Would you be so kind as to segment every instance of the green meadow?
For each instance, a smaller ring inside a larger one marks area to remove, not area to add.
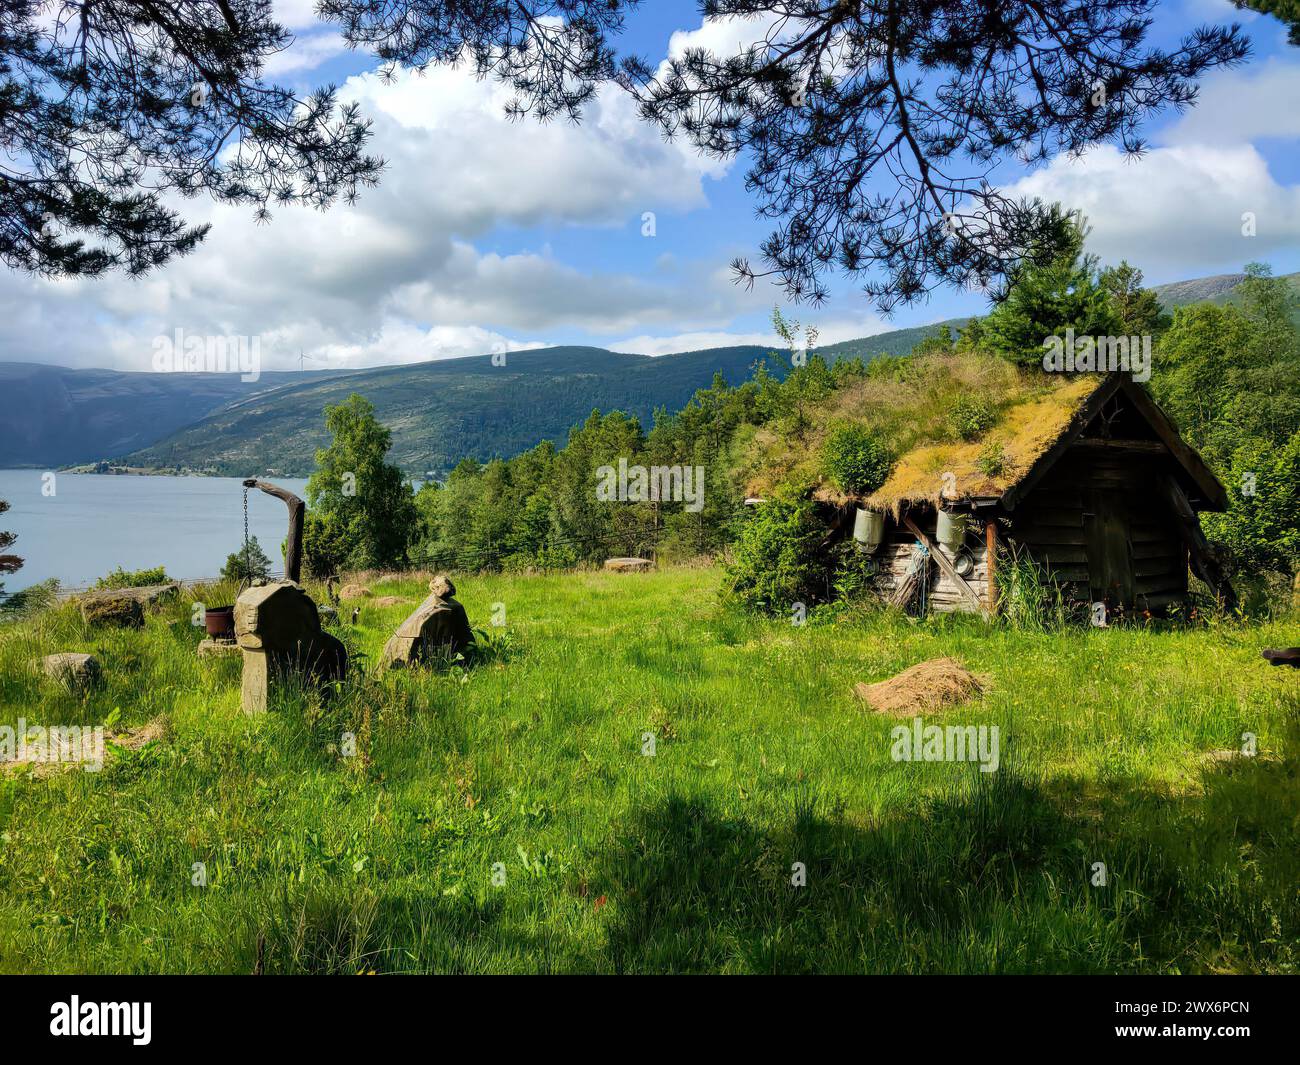
[[[13,769],[0,775],[0,970],[7,972],[331,973],[468,972],[1294,973],[1300,970],[1300,672],[1268,667],[1260,649],[1300,644],[1300,621],[1207,621],[1187,626],[1022,631],[961,616],[917,621],[883,611],[816,612],[805,626],[733,613],[718,600],[719,569],[682,567],[642,574],[459,577],[458,596],[484,637],[474,662],[443,670],[374,674],[385,638],[425,593],[419,580],[375,582],[374,594],[403,596],[401,605],[339,609],[354,672],[331,698],[288,689],[258,718],[239,711],[239,659],[198,660],[189,592],[134,631],[86,628],[72,604],[0,628],[0,724],[95,724],[159,730],[153,742],[114,749],[102,771]],[[852,689],[936,656],[954,656],[989,682],[982,697],[926,718],[938,724],[998,726],[1002,759],[992,774],[968,762],[894,761],[891,732],[901,722],[866,710]],[[104,684],[81,699],[40,674],[39,657],[58,651],[93,651],[104,667]],[[229,586],[196,593],[210,603],[230,600]],[[1256,737],[1255,757],[1235,757],[1247,732]]]

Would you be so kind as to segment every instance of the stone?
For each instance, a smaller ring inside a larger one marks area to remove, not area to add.
[[[332,625],[338,623],[339,617],[337,609],[333,605],[327,604],[318,604],[318,612],[322,625],[328,624]]]
[[[126,595],[118,596],[99,596],[83,599],[80,604],[82,618],[88,625],[111,625],[119,627],[141,628],[144,624],[144,607],[139,599]]]
[[[282,580],[244,590],[235,603],[236,641],[243,653],[242,705],[246,714],[266,711],[271,686],[294,674],[313,685],[345,678],[347,670],[347,651],[336,637],[322,631],[317,605],[300,585],[292,581]]]
[[[102,672],[99,662],[91,654],[66,652],[45,656],[42,663],[45,674],[58,680],[74,693],[81,694],[96,686],[101,680]]]
[[[239,656],[242,652],[238,643],[226,640],[216,640],[208,638],[200,642],[197,647],[197,655],[201,658],[215,658]]]
[[[646,559],[627,557],[607,559],[604,564],[604,569],[615,572],[644,572],[654,569],[653,561]]]
[[[339,594],[340,599],[344,600],[353,599],[368,598],[373,595],[372,591],[363,585],[355,584],[348,584],[343,586]]]
[[[151,607],[175,596],[180,590],[180,582],[169,582],[161,584],[129,588],[92,590],[81,596],[82,600],[131,598],[136,600],[144,607]]]
[[[454,599],[455,588],[448,577],[439,576],[430,581],[430,594],[404,621],[386,643],[381,658],[381,666],[385,668],[405,668],[432,661],[449,661],[475,643],[464,607]]]
[[[404,600],[398,596],[382,596],[373,599],[371,605],[375,607],[389,607],[401,604]]]

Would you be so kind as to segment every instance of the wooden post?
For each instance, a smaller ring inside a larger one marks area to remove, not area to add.
[[[1192,570],[1221,600],[1225,608],[1230,611],[1237,607],[1237,597],[1227,577],[1222,563],[1204,535],[1197,515],[1177,481],[1171,476],[1165,476],[1164,480],[1165,498],[1171,504],[1177,527],[1188,549]]]
[[[300,580],[305,505],[303,500],[287,490],[268,482],[249,478],[242,483],[247,488],[255,487],[267,494],[277,498],[286,504],[289,514],[289,522],[285,553],[286,577],[297,584]]]
[[[995,519],[991,518],[986,522],[985,530],[986,548],[987,603],[988,616],[992,617],[996,616],[998,609],[998,593],[996,581],[997,527]]]

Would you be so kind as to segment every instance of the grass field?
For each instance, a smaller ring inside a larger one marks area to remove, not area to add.
[[[163,725],[158,741],[112,757],[101,773],[8,771],[0,779],[0,970],[120,972],[1300,972],[1300,675],[1262,662],[1260,648],[1300,644],[1300,623],[1215,623],[1192,629],[1022,632],[955,617],[926,621],[853,613],[801,627],[728,613],[717,599],[718,570],[681,568],[650,574],[459,578],[459,597],[492,646],[473,669],[357,677],[330,703],[292,692],[257,719],[239,712],[239,661],[199,662],[188,602],[151,617],[143,632],[88,631],[71,605],[0,631],[0,724],[100,723],[117,712],[117,726]],[[1002,763],[992,774],[965,763],[892,761],[890,720],[864,710],[851,688],[944,654],[991,678],[986,695],[936,720],[1001,727]],[[103,663],[106,684],[83,703],[40,675],[32,660],[59,650],[93,651]],[[386,637],[425,592],[410,580],[372,586],[409,601],[340,626],[350,649],[375,659]],[[1206,760],[1207,752],[1240,748],[1245,731],[1259,737],[1255,759]],[[357,733],[358,755],[340,755],[340,736]],[[805,865],[807,886],[792,886],[793,863]],[[504,627],[487,626],[495,604],[504,604]],[[1095,886],[1094,863],[1106,864],[1107,885]],[[193,885],[195,862],[206,866],[206,886]]]

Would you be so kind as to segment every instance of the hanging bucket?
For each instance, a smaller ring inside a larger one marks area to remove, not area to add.
[[[964,542],[967,524],[967,517],[963,514],[956,514],[940,509],[938,512],[936,538],[941,545],[947,549],[950,554],[956,554],[961,548]]]
[[[858,508],[855,517],[853,533],[853,539],[859,545],[859,549],[867,553],[874,553],[879,546],[883,539],[884,527],[884,517],[883,512],[868,509]]]

